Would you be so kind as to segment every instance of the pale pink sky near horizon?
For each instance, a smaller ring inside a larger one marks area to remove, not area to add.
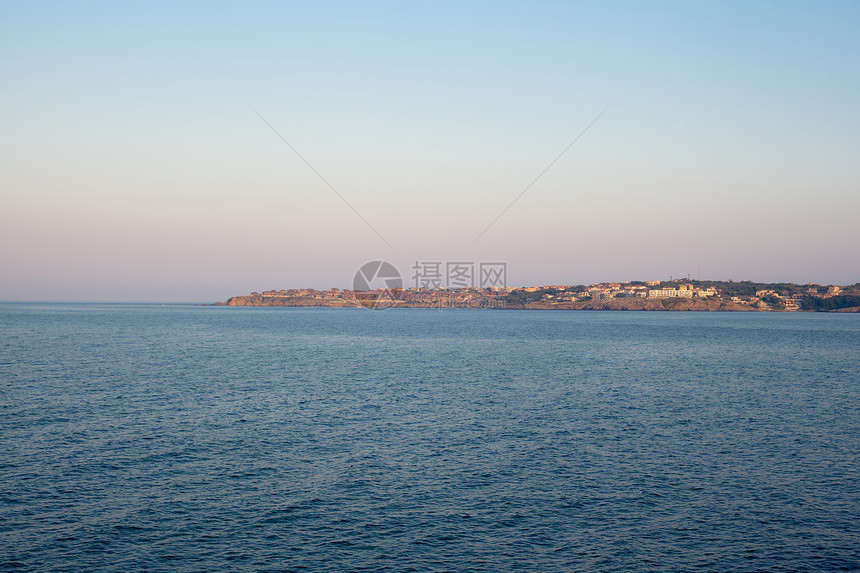
[[[77,7],[56,3],[13,4],[0,26],[0,69],[8,87],[0,96],[0,300],[213,301],[268,288],[349,288],[356,269],[368,260],[390,260],[409,283],[413,261],[505,261],[509,286],[696,277],[718,280],[850,284],[860,282],[860,225],[860,77],[859,7],[853,3],[705,4],[659,3],[646,9],[634,3],[565,5],[550,2],[483,10],[479,5],[378,3],[360,8],[344,2],[335,10],[301,4],[210,7],[206,4]],[[522,196],[470,249],[469,244],[602,110],[608,112]],[[390,248],[253,112],[257,109],[394,248]]]

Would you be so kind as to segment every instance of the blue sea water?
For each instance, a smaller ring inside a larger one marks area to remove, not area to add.
[[[692,313],[226,308],[173,305],[0,304],[0,571],[831,571],[860,569],[860,316],[825,314]]]

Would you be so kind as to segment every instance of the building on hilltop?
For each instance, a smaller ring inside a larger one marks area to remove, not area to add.
[[[839,295],[842,289],[838,286],[830,286],[824,296],[825,297],[831,297]]]
[[[676,290],[675,288],[653,289],[648,291],[648,297],[653,298],[691,298],[695,295],[691,285],[685,284],[679,286]]]

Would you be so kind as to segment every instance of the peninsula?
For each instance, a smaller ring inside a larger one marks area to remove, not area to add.
[[[860,283],[844,286],[816,284],[766,283],[678,279],[669,281],[632,281],[621,283],[602,283],[591,285],[555,285],[513,288],[496,287],[486,288],[425,289],[421,288],[369,290],[365,291],[332,289],[323,291],[312,289],[269,290],[233,297],[214,305],[223,306],[421,308],[555,309],[568,310],[723,311],[779,311],[860,312]]]

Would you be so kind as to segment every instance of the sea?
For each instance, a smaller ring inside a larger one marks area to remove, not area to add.
[[[160,571],[195,572],[232,571],[542,571],[860,571],[860,315],[817,313],[747,313],[281,308],[243,308],[184,305],[8,303],[0,305],[0,571]]]

